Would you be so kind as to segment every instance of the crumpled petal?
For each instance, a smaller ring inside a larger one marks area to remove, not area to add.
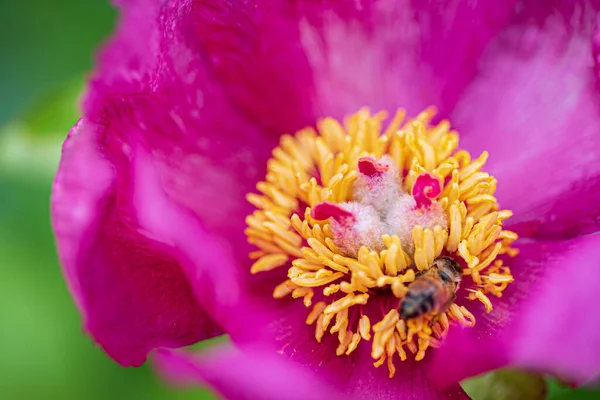
[[[431,373],[439,382],[448,384],[489,369],[508,365],[556,375],[568,381],[581,383],[598,379],[600,375],[600,320],[594,317],[593,309],[600,285],[600,270],[598,263],[600,256],[600,234],[563,241],[549,241],[527,240],[518,244],[521,253],[509,264],[516,281],[508,287],[516,285],[496,303],[498,308],[495,321],[483,321],[483,326],[479,328],[451,331],[443,347],[436,351]],[[448,363],[452,363],[452,369],[447,368]]]
[[[106,127],[83,118],[72,130],[64,145],[61,163],[52,191],[52,219],[60,260],[70,289],[83,316],[85,328],[113,359],[123,365],[141,365],[150,349],[161,346],[174,347],[184,346],[221,333],[220,328],[213,323],[198,304],[175,256],[176,251],[169,243],[158,241],[150,234],[140,228],[132,201],[130,187],[118,177],[110,163],[99,149],[99,138],[106,134]]]
[[[242,352],[229,346],[223,346],[217,349],[212,349],[205,354],[191,355],[181,351],[159,350],[154,356],[155,364],[160,372],[172,382],[180,384],[199,382],[210,386],[225,398],[230,399],[252,399],[271,400],[288,399],[292,400],[317,399],[348,399],[348,396],[344,396],[309,372],[296,364],[275,353],[256,350]]]
[[[600,214],[600,130],[599,94],[594,67],[592,37],[596,12],[589,2],[556,1],[540,3],[528,14],[521,17],[516,24],[501,34],[490,46],[480,65],[480,74],[466,91],[451,118],[452,123],[461,133],[461,146],[476,156],[485,149],[490,155],[485,170],[498,179],[497,197],[503,208],[511,209],[515,214],[507,223],[507,228],[515,230],[523,236],[533,236],[545,238],[566,238],[597,231]]]

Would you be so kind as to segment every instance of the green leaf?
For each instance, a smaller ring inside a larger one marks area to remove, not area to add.
[[[547,387],[546,382],[542,376],[536,374],[523,372],[522,371],[505,369],[491,372],[462,382],[463,388],[473,400],[538,400],[545,399],[547,395]]]
[[[553,379],[548,379],[548,386],[550,390],[549,400],[596,400],[600,398],[600,389],[587,388],[583,388],[573,389],[569,384],[562,383],[557,380]]]

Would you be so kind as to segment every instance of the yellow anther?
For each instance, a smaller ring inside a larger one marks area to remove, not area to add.
[[[396,369],[393,363],[393,358],[390,356],[388,356],[387,360],[387,364],[389,372],[389,377],[390,379],[394,377],[396,370]]]
[[[270,254],[264,256],[259,259],[252,265],[251,270],[252,273],[255,273],[267,271],[274,269],[287,263],[290,257],[286,254]]]
[[[396,324],[399,320],[399,315],[396,309],[391,309],[381,321],[373,325],[373,332],[382,332],[394,328]]]
[[[401,361],[405,361],[407,358],[406,352],[403,348],[402,340],[400,335],[396,332],[394,334],[396,346],[396,352],[397,352],[399,356]]]
[[[425,356],[426,351],[429,346],[429,341],[430,340],[426,339],[419,338],[418,343],[418,351],[415,360],[418,361],[422,360]]]
[[[364,340],[370,340],[371,336],[370,331],[371,327],[369,318],[365,315],[363,315],[360,320],[359,323],[359,332],[361,336]]]
[[[384,343],[382,343],[381,337],[381,333],[379,332],[375,332],[373,336],[372,347],[371,356],[374,360],[379,358],[384,354],[385,350]]]
[[[462,182],[471,176],[471,175],[480,170],[487,161],[488,157],[488,152],[484,151],[477,160],[475,160],[466,167],[460,171],[459,177]]]
[[[267,254],[265,252],[261,250],[256,250],[258,251],[253,251],[249,253],[249,257],[251,260],[255,260],[262,257],[263,256]]]
[[[340,289],[340,285],[338,284],[332,284],[323,289],[323,294],[326,296],[331,296],[332,294],[337,293]]]
[[[361,339],[361,335],[358,333],[354,333],[348,346],[348,348],[345,353],[347,355],[348,355],[354,351],[358,346],[359,343]]]
[[[280,284],[274,289],[273,296],[275,298],[282,298],[291,293],[297,286],[290,281],[291,280],[287,280]]]
[[[384,354],[383,356],[373,363],[373,365],[377,368],[382,365],[385,361],[386,357]]]
[[[368,294],[363,294],[357,295],[349,294],[344,297],[332,303],[324,309],[324,314],[331,314],[339,312],[339,311],[344,310],[353,305],[362,304],[366,304],[369,296]]]
[[[406,343],[406,346],[408,349],[412,354],[416,354],[418,349],[416,343],[412,341]]]
[[[307,273],[303,274],[299,276],[290,276],[290,280],[295,284],[299,286],[312,287],[316,287],[323,286],[332,282],[344,276],[344,274],[339,272],[334,273],[330,271],[327,271],[320,274],[317,271],[317,274]]]
[[[303,297],[307,295],[308,294],[313,292],[312,289],[305,287],[300,287],[298,288],[297,288],[292,291],[292,297],[295,298]]]
[[[469,298],[472,299],[476,299],[480,301],[484,306],[486,310],[488,313],[492,311],[493,310],[493,306],[489,298],[479,290],[468,290],[470,291]]]
[[[408,289],[407,288],[402,281],[396,280],[391,285],[392,293],[398,298],[403,298],[406,293]]]
[[[340,338],[340,343],[337,348],[336,351],[336,355],[339,356],[343,355],[347,350],[352,341],[353,337],[352,333],[348,331],[348,332],[344,331],[344,334],[342,338]]]
[[[317,303],[313,306],[313,308],[307,317],[306,322],[307,324],[312,325],[321,316],[323,311],[326,306],[325,302],[322,301]]]
[[[316,340],[320,343],[325,332],[327,327],[325,326],[324,325],[324,314],[320,314],[317,320],[316,325],[315,332],[315,336]]]
[[[330,329],[330,333],[334,333],[339,332],[340,334],[340,339],[342,339],[345,334],[345,328],[347,327],[348,323],[348,311],[349,310],[345,309],[335,314],[336,318],[336,321],[334,325]]]
[[[499,283],[510,283],[514,281],[514,278],[510,275],[503,275],[495,273],[491,273],[487,276],[484,277],[487,278],[487,281],[494,284]]]

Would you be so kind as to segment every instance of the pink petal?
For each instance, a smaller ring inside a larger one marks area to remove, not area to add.
[[[441,5],[437,2],[374,0],[362,2],[285,2],[266,0],[246,2],[222,2],[182,0],[171,2],[145,0],[141,1],[121,1],[122,15],[116,36],[104,48],[88,99],[88,110],[98,105],[103,95],[112,92],[126,93],[146,91],[160,83],[165,72],[180,80],[192,95],[200,95],[196,74],[198,63],[214,82],[224,87],[228,98],[241,114],[275,134],[295,130],[314,123],[317,116],[343,116],[365,106],[393,111],[399,106],[405,107],[413,114],[432,104],[440,107],[442,116],[447,114],[475,73],[476,62],[487,44],[509,21],[514,9],[514,0],[469,3],[454,1]],[[165,62],[175,68],[164,69]]]
[[[271,308],[267,310],[265,305],[261,311],[246,307],[236,314],[239,326],[229,330],[232,340],[244,348],[251,348],[263,345],[271,351],[283,354],[329,383],[343,393],[357,398],[382,399],[400,398],[405,399],[469,399],[456,382],[447,390],[439,390],[432,386],[420,363],[395,361],[397,372],[393,379],[389,378],[387,368],[385,364],[379,368],[375,368],[370,353],[370,343],[362,342],[354,353],[348,356],[336,356],[335,351],[338,344],[337,335],[325,334],[322,343],[316,342],[314,325],[307,325],[305,321],[308,311],[300,301],[288,299],[272,300],[268,291],[264,296],[264,305],[271,304]],[[248,341],[248,335],[252,335],[252,339]]]
[[[476,71],[476,62],[487,44],[509,21],[514,9],[515,1],[485,2],[470,2],[406,1],[381,0],[357,2],[301,2],[299,8],[300,41],[312,69],[318,114],[341,117],[364,106],[377,110],[384,109],[392,112],[399,107],[405,107],[411,115],[431,105],[438,106],[442,115],[447,115]]]
[[[496,302],[498,308],[494,320],[484,320],[480,329],[451,332],[444,347],[437,351],[432,376],[437,376],[441,382],[448,383],[479,373],[490,368],[508,365],[556,375],[566,380],[580,383],[600,378],[600,320],[593,317],[593,309],[600,284],[600,272],[597,261],[600,257],[600,235],[593,235],[565,241],[527,241],[518,245],[522,253],[511,263],[511,270],[514,274],[516,287]],[[446,367],[450,361],[453,366],[450,370]],[[439,371],[447,371],[443,377]]]
[[[174,351],[163,350],[157,351],[155,358],[156,364],[160,372],[171,381],[181,384],[197,382],[207,384],[225,398],[230,399],[259,399],[263,400],[296,399],[347,399],[347,396],[343,396],[332,387],[327,385],[316,376],[281,356],[274,353],[254,350],[246,352],[241,352],[230,347],[224,347],[219,349],[213,349],[208,354],[192,355]]]
[[[58,174],[53,202],[53,219],[63,265],[91,333],[113,358],[123,364],[139,365],[152,347],[187,345],[219,332],[204,314],[204,310],[224,329],[237,322],[229,309],[238,302],[236,292],[245,289],[241,279],[249,272],[247,255],[250,250],[243,232],[245,216],[252,210],[244,197],[263,173],[257,165],[264,165],[272,145],[252,125],[229,109],[218,88],[208,87],[215,101],[205,106],[199,119],[197,108],[185,97],[171,95],[167,85],[163,96],[107,97],[104,109],[87,117],[72,151],[66,151]],[[71,225],[76,224],[80,207],[85,207],[87,222],[73,236]],[[152,262],[169,270],[169,279],[160,278],[168,273],[140,267]],[[105,176],[106,188],[99,184],[90,186],[87,182],[96,174]],[[123,313],[132,325],[113,322],[122,318]],[[110,299],[99,291],[115,291]],[[185,335],[181,340],[171,338],[170,334]],[[100,226],[104,235],[96,234],[96,226]],[[138,285],[137,294],[128,285]],[[181,302],[180,309],[168,303]],[[190,322],[173,322],[189,317]],[[89,254],[78,249],[90,247]],[[158,321],[148,320],[159,313]],[[111,330],[122,329],[115,336]],[[172,332],[162,332],[168,327]]]
[[[244,116],[267,131],[279,135],[287,131],[294,131],[314,123],[315,117],[312,108],[311,72],[300,47],[294,45],[298,40],[297,21],[287,14],[289,7],[285,2],[271,1],[243,2],[222,2],[182,0],[167,2],[163,0],[143,0],[139,1],[119,1],[121,13],[115,36],[103,47],[86,101],[86,112],[101,106],[104,96],[114,93],[125,94],[160,90],[164,83],[177,84],[177,95],[194,100],[199,111],[214,97],[207,85],[221,88],[223,98],[237,114]]]
[[[515,342],[512,346],[511,360],[513,364],[537,370],[550,372],[576,382],[583,382],[600,378],[600,319],[594,317],[589,305],[597,303],[598,288],[600,288],[600,271],[596,260],[600,259],[600,236],[594,235],[560,243],[547,242],[537,248],[523,249],[523,255],[528,257],[529,264],[548,270],[547,274],[531,291],[531,297],[516,318]]]
[[[204,56],[207,63],[223,86],[240,113],[276,134],[291,133],[315,122],[313,103],[315,90],[310,67],[300,45],[300,33],[298,27],[298,17],[291,2],[265,0],[220,2],[210,0],[188,1],[191,7],[190,16],[178,18],[194,33],[191,49]]]
[[[153,95],[112,96],[109,90],[95,92],[97,96],[88,106],[89,111],[80,133],[81,140],[70,145],[74,150],[65,152],[57,178],[53,206],[53,218],[58,245],[65,272],[82,311],[87,329],[114,359],[125,365],[140,365],[148,351],[157,346],[180,346],[193,343],[218,332],[202,310],[207,307],[213,318],[219,318],[216,305],[236,289],[238,271],[248,272],[246,267],[238,268],[231,255],[246,263],[249,249],[243,231],[245,217],[252,209],[244,197],[264,174],[266,160],[276,142],[240,114],[201,57],[196,57],[188,42],[195,37],[188,19],[181,18],[175,3],[160,8],[162,31],[157,44],[163,53],[156,60],[161,64],[153,78]],[[141,170],[152,174],[153,190],[148,189],[144,179],[134,177]],[[79,146],[87,147],[98,162],[90,163],[86,157],[69,155],[83,153]],[[106,186],[88,184],[88,179],[97,174],[105,176]],[[209,275],[206,271],[230,270],[233,277]],[[212,235],[226,237],[230,244],[214,239]],[[81,208],[85,211],[85,221],[81,221]],[[157,212],[155,204],[165,207]],[[231,269],[222,264],[235,263]],[[176,232],[187,236],[176,238]],[[149,263],[157,267],[145,268]]]
[[[208,318],[197,302],[175,256],[176,251],[169,243],[158,241],[139,226],[129,190],[99,147],[98,139],[106,134],[106,127],[84,119],[74,127],[65,143],[60,167],[54,183],[52,197],[52,220],[60,258],[69,287],[83,316],[85,328],[112,358],[123,365],[140,365],[149,351],[158,346],[179,347],[220,333],[220,329]]]
[[[279,135],[287,131],[294,131],[314,123],[315,117],[312,108],[311,72],[300,47],[292,45],[299,42],[297,21],[288,15],[289,6],[284,2],[272,1],[242,2],[221,2],[182,0],[167,2],[163,0],[149,0],[129,1],[117,0],[121,12],[114,37],[103,46],[98,58],[98,66],[91,80],[85,103],[88,113],[102,106],[105,96],[116,93],[124,94],[154,91],[166,80],[179,82],[179,95],[193,97],[198,102],[197,109],[202,109],[210,94],[207,90],[206,83],[223,88],[225,99],[236,111],[267,130]]]
[[[134,201],[140,225],[145,231],[152,232],[153,237],[171,244],[176,248],[181,267],[197,299],[207,310],[209,314],[225,331],[233,336],[238,330],[247,328],[246,313],[258,306],[246,281],[249,271],[235,259],[239,255],[232,247],[232,237],[223,237],[207,230],[203,222],[207,219],[202,215],[194,215],[192,211],[181,206],[168,195],[160,175],[159,164],[145,147],[139,143],[132,150],[131,155]],[[250,332],[235,338],[249,340],[257,333]],[[257,314],[254,322],[259,321]]]
[[[598,218],[600,214],[600,138],[600,118],[592,42],[592,32],[596,14],[591,6],[583,7],[582,2],[569,2],[558,2],[566,14],[552,14],[545,3],[534,10],[534,18],[526,15],[494,41],[480,64],[480,75],[472,84],[457,107],[452,120],[462,135],[461,146],[476,155],[486,149],[490,154],[486,170],[498,179],[497,197],[504,208],[513,209],[515,216],[508,221],[508,228],[516,230],[523,235],[553,238],[571,237],[598,230]]]
[[[218,350],[213,349],[209,354],[192,356],[183,352],[161,350],[156,353],[155,360],[159,371],[172,382],[182,384],[190,383],[196,380],[209,385],[226,398],[233,399],[297,399],[313,398],[318,399],[334,398],[357,399],[392,399],[423,400],[446,399],[470,399],[460,388],[442,394],[432,389],[418,369],[411,369],[409,373],[395,379],[389,379],[387,375],[374,377],[374,367],[369,363],[354,372],[347,370],[340,372],[352,375],[346,379],[352,380],[352,392],[336,390],[335,385],[326,385],[322,373],[310,373],[310,368],[304,368],[294,362],[266,349],[256,349],[241,351],[226,347]]]
[[[166,0],[113,0],[119,9],[120,13],[114,35],[102,48],[97,57],[96,69],[90,81],[88,91],[85,99],[86,109],[92,109],[101,103],[105,95],[113,93],[132,93],[143,91],[150,79],[150,74],[156,66],[160,31],[157,21],[160,6]]]

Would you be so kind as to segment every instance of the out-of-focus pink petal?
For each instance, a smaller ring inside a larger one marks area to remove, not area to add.
[[[337,356],[335,352],[339,343],[336,335],[326,334],[320,344],[315,340],[315,325],[307,325],[305,321],[308,311],[301,302],[290,299],[283,299],[276,302],[270,299],[270,292],[265,292],[263,308],[242,308],[235,318],[239,325],[228,331],[232,340],[243,348],[263,345],[268,351],[280,353],[288,357],[297,364],[316,374],[344,394],[357,398],[382,399],[465,399],[469,398],[456,383],[448,390],[439,390],[433,387],[426,375],[421,363],[413,362],[401,362],[397,359],[395,363],[397,371],[393,379],[389,378],[386,364],[375,369],[370,352],[371,348],[370,343],[360,343],[358,349],[348,356]],[[267,309],[266,303],[270,302],[271,308]],[[251,297],[246,297],[251,304]]]
[[[174,383],[187,384],[195,380],[208,384],[227,399],[278,399],[282,398],[299,399],[311,398],[320,399],[338,398],[353,399],[396,399],[400,398],[409,400],[470,399],[460,388],[443,394],[435,391],[429,385],[418,368],[407,369],[405,374],[392,380],[388,379],[386,371],[382,371],[382,376],[374,377],[372,364],[357,364],[359,369],[351,374],[351,391],[343,392],[336,388],[338,382],[327,384],[324,375],[311,373],[310,368],[304,368],[285,357],[263,348],[241,351],[226,347],[201,356],[193,356],[180,351],[159,350],[155,356],[159,371]],[[347,369],[341,374],[352,372]]]
[[[52,197],[52,219],[60,259],[70,289],[83,316],[85,328],[112,358],[123,365],[141,365],[150,350],[158,346],[176,347],[188,345],[221,332],[198,304],[175,256],[178,251],[169,243],[159,241],[148,232],[140,229],[127,180],[131,178],[126,171],[116,171],[101,149],[101,138],[106,135],[107,127],[83,118],[72,130],[64,145],[61,163],[54,183]]]
[[[245,194],[253,190],[257,181],[264,177],[266,162],[280,135],[288,128],[295,129],[299,127],[296,118],[279,118],[281,124],[273,119],[267,124],[278,128],[268,129],[244,108],[230,90],[246,90],[240,82],[230,89],[223,79],[227,74],[217,68],[219,58],[224,62],[230,52],[247,56],[244,60],[249,62],[254,53],[246,46],[258,40],[255,36],[262,30],[252,30],[255,21],[241,9],[228,13],[220,9],[225,4],[211,7],[203,2],[183,1],[168,2],[161,7],[158,18],[160,34],[158,41],[159,52],[156,70],[152,75],[152,102],[141,100],[129,105],[105,99],[110,104],[112,119],[126,114],[125,130],[136,131],[146,144],[157,166],[158,172],[167,194],[172,201],[190,210],[199,217],[206,229],[231,240],[236,256],[247,261],[248,246],[243,232],[245,216],[253,209],[245,199]],[[204,43],[207,37],[221,37],[221,47]],[[285,109],[291,96],[283,95],[275,101]],[[267,100],[261,99],[261,93],[256,92],[256,107],[266,106]],[[204,36],[199,36],[199,25],[203,30]],[[249,25],[239,26],[245,20]],[[298,110],[295,105],[289,110]]]
[[[593,317],[593,309],[600,284],[600,235],[592,235],[564,241],[527,241],[518,245],[522,253],[511,263],[511,270],[515,276],[517,287],[496,302],[499,308],[495,321],[483,321],[485,326],[478,330],[451,331],[444,347],[436,351],[432,375],[447,384],[488,369],[508,365],[556,375],[573,382],[584,382],[598,378],[600,374],[600,320]],[[451,370],[445,367],[452,362]],[[496,330],[490,329],[495,324]]]
[[[300,38],[313,71],[315,87],[317,91],[316,103],[319,115],[330,115],[341,117],[363,106],[368,106],[375,110],[384,109],[391,111],[404,106],[412,115],[431,105],[437,106],[444,117],[451,110],[464,88],[475,74],[476,62],[487,44],[509,21],[514,9],[514,1],[488,2],[461,2],[375,0],[359,2],[298,2]]]
[[[240,265],[236,259],[237,253],[233,248],[234,244],[225,237],[215,234],[205,228],[203,215],[197,215],[173,201],[165,190],[159,173],[158,164],[149,151],[142,143],[137,143],[131,153],[131,161],[133,182],[134,204],[140,226],[159,240],[169,243],[177,249],[177,257],[197,299],[204,306],[211,317],[228,333],[234,335],[248,327],[246,313],[258,306],[250,292],[246,281],[249,271],[245,269],[245,264]],[[239,340],[252,340],[257,333],[248,332]],[[259,315],[253,322],[259,324]]]
[[[207,74],[215,84],[222,86],[236,111],[269,131],[279,134],[313,124],[317,116],[343,116],[365,106],[393,111],[398,107],[405,107],[413,114],[432,104],[439,107],[443,116],[451,110],[464,87],[474,75],[476,62],[486,45],[509,21],[514,9],[514,0],[490,3],[485,1],[466,3],[457,0],[441,6],[437,1],[411,1],[371,0],[363,2],[331,2],[254,0],[249,2],[216,2],[201,0],[180,0],[172,2],[147,1],[120,1],[122,13],[116,37],[104,47],[88,98],[88,111],[98,104],[104,94],[112,92],[126,93],[155,91],[166,73],[179,80],[188,94],[203,98],[203,86],[197,84],[197,75]],[[166,62],[177,68],[163,68]]]
[[[516,365],[541,371],[547,371],[571,381],[580,383],[600,377],[600,319],[594,317],[594,312],[590,310],[590,304],[596,304],[600,285],[600,236],[594,235],[559,243],[547,242],[535,247],[523,248],[522,253],[531,270],[540,269],[548,270],[544,277],[536,281],[529,293],[530,298],[524,305],[522,310],[515,318],[517,322],[512,344],[511,362]]]
[[[204,57],[215,78],[220,81],[240,113],[276,134],[289,133],[315,123],[313,104],[315,91],[311,70],[300,43],[300,32],[293,2],[266,0],[215,2],[211,0],[189,0],[191,8],[189,19],[190,29],[194,34],[194,50]]]
[[[596,14],[592,6],[570,1],[548,3],[561,3],[561,10],[569,14],[550,13],[545,5],[539,5],[531,18],[523,18],[494,41],[480,66],[480,74],[465,93],[452,118],[453,122],[462,135],[461,146],[474,153],[486,150],[490,153],[486,170],[498,179],[497,197],[503,207],[514,210],[514,216],[508,221],[508,228],[516,230],[523,236],[534,236],[550,238],[572,237],[582,234],[597,231],[600,214],[600,108],[592,48],[592,33]]]
[[[96,69],[91,77],[85,100],[85,106],[87,110],[95,108],[103,99],[104,95],[112,93],[134,93],[147,90],[146,86],[151,78],[151,74],[155,67],[158,60],[159,30],[157,19],[160,8],[164,0],[113,0],[120,13],[114,35],[102,48],[97,57]]]
[[[290,5],[280,1],[218,2],[199,0],[179,0],[168,2],[161,0],[142,0],[138,1],[118,1],[121,14],[115,37],[104,46],[87,95],[86,111],[90,112],[101,105],[104,96],[111,93],[121,94],[159,92],[166,79],[171,86],[178,84],[177,95],[193,99],[199,112],[214,99],[206,84],[223,89],[223,96],[236,114],[246,117],[270,133],[279,135],[314,123],[311,71],[299,45],[297,20],[289,14]]]
[[[259,399],[263,400],[296,399],[348,399],[316,376],[293,362],[280,355],[268,351],[250,350],[243,352],[230,347],[223,346],[218,349],[213,349],[205,354],[191,355],[180,351],[158,350],[154,357],[158,370],[172,382],[180,384],[189,384],[195,382],[207,384],[226,399]]]
[[[251,212],[252,207],[245,199],[245,194],[252,190],[261,176],[273,143],[248,121],[232,111],[221,89],[206,82],[204,95],[213,100],[199,110],[195,99],[182,95],[178,80],[164,79],[160,95],[109,96],[104,99],[103,108],[86,118],[99,124],[86,123],[91,127],[78,135],[102,162],[79,167],[86,157],[69,163],[67,151],[57,180],[57,188],[62,178],[74,175],[87,184],[86,177],[79,177],[83,170],[88,176],[105,171],[111,172],[110,189],[115,191],[116,200],[103,208],[90,205],[89,218],[108,224],[119,224],[132,231],[133,239],[128,234],[101,236],[82,234],[67,240],[57,232],[59,246],[79,247],[87,240],[95,251],[102,254],[97,263],[84,265],[77,259],[71,267],[64,261],[65,269],[76,276],[70,280],[81,286],[81,280],[89,276],[102,275],[102,287],[120,289],[117,283],[127,281],[119,275],[123,267],[131,266],[142,289],[150,286],[145,280],[159,279],[161,273],[149,268],[136,268],[153,260],[162,265],[169,265],[169,271],[178,274],[170,283],[164,278],[161,282],[179,292],[182,302],[198,302],[220,326],[229,330],[229,324],[236,324],[235,315],[230,309],[239,302],[235,291],[245,289],[242,278],[249,273],[247,253],[250,249],[243,232],[245,216]],[[131,341],[120,343],[120,349],[111,349],[95,328],[90,330],[111,356],[125,364],[139,364],[148,350],[157,346],[172,346],[188,344],[208,336],[197,331],[215,330],[208,322],[194,321],[192,326],[182,326],[191,336],[180,343],[157,340],[147,343],[139,337],[145,330],[160,329],[151,321],[146,321],[148,327],[122,325]],[[109,314],[116,309],[137,315],[140,307],[146,307],[149,314],[160,311],[164,320],[178,315],[162,292],[171,293],[168,287],[154,295],[155,304],[140,298],[132,307],[123,301],[118,307],[106,300],[111,307],[103,308],[104,320],[120,316]],[[65,212],[54,214],[55,226],[62,225],[72,211],[67,201],[89,203],[88,193],[65,185],[62,199],[55,196],[52,201],[56,208],[64,204]],[[164,253],[137,248],[131,242],[139,236],[146,238],[155,247],[165,249]],[[114,251],[114,246],[126,251],[129,245],[132,250],[124,255]],[[82,307],[84,314],[97,313],[86,305]],[[83,296],[97,296],[88,293],[89,289],[84,287]],[[96,306],[103,307],[101,300],[92,300]],[[204,79],[198,70],[197,79]],[[132,349],[139,344],[143,349]],[[185,283],[187,289],[178,288]]]

